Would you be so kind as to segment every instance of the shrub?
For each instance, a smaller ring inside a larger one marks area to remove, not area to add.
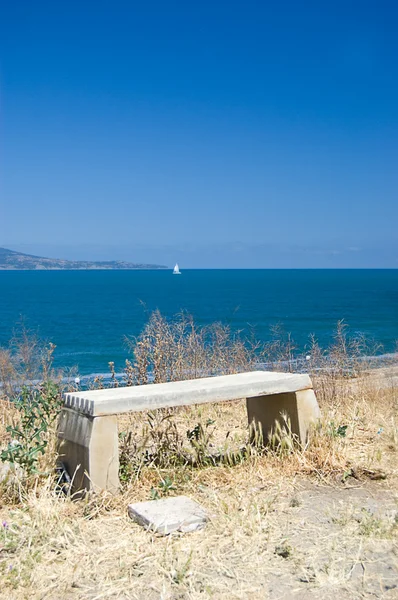
[[[49,429],[59,412],[61,405],[61,397],[58,385],[51,381],[46,381],[37,390],[24,386],[14,402],[19,414],[19,418],[16,424],[7,426],[6,430],[12,439],[0,454],[0,461],[7,462],[19,465],[28,476],[39,472],[38,463],[40,456],[44,454],[48,444],[48,435]]]

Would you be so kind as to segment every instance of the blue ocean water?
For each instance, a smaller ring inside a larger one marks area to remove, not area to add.
[[[56,344],[55,365],[69,367],[78,366],[81,374],[102,373],[108,370],[108,362],[113,360],[120,371],[129,355],[124,343],[124,336],[140,334],[150,312],[158,308],[165,316],[171,316],[182,310],[187,310],[201,326],[216,321],[221,321],[248,334],[253,326],[257,339],[266,340],[270,338],[270,326],[280,323],[291,333],[298,346],[304,349],[310,333],[315,334],[321,344],[327,345],[331,340],[337,321],[344,318],[352,333],[360,332],[382,343],[384,352],[394,352],[398,336],[398,270],[185,270],[181,276],[173,276],[170,271],[0,271],[0,345],[6,345],[18,321],[23,317],[27,326],[39,333],[41,337]]]

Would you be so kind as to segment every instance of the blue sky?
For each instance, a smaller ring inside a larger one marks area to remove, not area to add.
[[[398,6],[394,1],[278,2],[229,1],[175,2],[92,1],[63,3],[22,1],[2,3],[0,18],[0,132],[0,245],[18,250],[66,258],[142,260],[193,267],[397,267],[398,177]]]

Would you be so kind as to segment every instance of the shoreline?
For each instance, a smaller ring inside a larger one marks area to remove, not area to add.
[[[348,378],[354,381],[360,379],[363,375],[368,376],[375,376],[375,379],[398,378],[398,352],[396,353],[388,353],[378,356],[366,356],[355,359],[359,362],[364,362],[368,361],[367,365],[364,364],[363,372],[358,376],[352,376]],[[62,381],[66,383],[74,382],[75,378],[78,377],[81,383],[88,383],[96,378],[101,378],[106,383],[116,379],[119,383],[123,383],[124,372],[116,372],[113,377],[110,372],[95,372],[90,374],[80,375],[78,373],[74,376],[63,378]],[[297,368],[293,372],[307,372],[312,370],[303,368],[309,364],[303,357],[292,361],[291,364],[297,364]],[[258,370],[272,371],[277,363],[258,363]],[[324,373],[326,371],[331,369],[323,365],[323,367],[313,368],[312,372]],[[279,362],[280,367],[286,366],[288,363]]]

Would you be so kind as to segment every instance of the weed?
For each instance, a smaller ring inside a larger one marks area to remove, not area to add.
[[[174,583],[178,585],[182,584],[187,576],[188,576],[192,560],[192,553],[191,551],[186,561],[182,561],[182,564],[176,563],[174,568],[171,573],[172,579]]]
[[[275,554],[285,559],[291,557],[292,553],[292,547],[286,542],[288,541],[283,541],[283,542],[275,547]]]
[[[137,338],[126,338],[126,343],[134,356],[134,363],[127,361],[124,378],[131,383],[141,384],[183,380],[212,375],[218,375],[252,370],[259,359],[260,343],[242,339],[239,333],[233,333],[229,326],[217,323],[204,327],[198,327],[187,313],[181,313],[171,320],[165,319],[158,310],[151,315],[141,335]]]
[[[216,460],[209,451],[209,444],[214,435],[215,426],[211,429],[209,428],[215,424],[214,419],[207,419],[204,427],[200,422],[191,430],[187,430],[187,438],[195,453],[194,463],[196,466],[212,464],[214,465]]]
[[[150,500],[156,500],[162,497],[166,497],[170,495],[170,492],[174,491],[177,489],[174,483],[169,476],[165,476],[165,477],[161,479],[157,487],[158,488],[152,487],[150,493]]]
[[[280,456],[285,456],[293,452],[298,443],[298,437],[292,432],[290,419],[287,414],[281,412],[281,421],[275,421],[274,427],[271,431],[268,438],[269,448],[276,454]]]
[[[342,425],[336,426],[334,422],[332,420],[329,425],[329,429],[331,437],[337,437],[335,438],[342,437],[346,437],[346,434],[348,426],[346,425]]]
[[[299,498],[297,496],[293,496],[289,504],[290,507],[292,508],[296,508],[300,506],[301,506],[301,502]]]
[[[368,510],[362,508],[361,517],[359,520],[359,531],[360,535],[369,537],[390,538],[392,537],[393,533],[397,531],[398,527],[397,517],[393,520],[388,520],[374,515]]]
[[[15,406],[21,415],[17,424],[7,426],[6,430],[12,439],[0,454],[0,461],[18,464],[28,476],[38,472],[38,462],[39,456],[44,454],[48,443],[48,433],[50,427],[58,415],[61,405],[60,392],[59,387],[54,383],[49,381],[42,384],[38,390],[23,387],[20,396],[15,399]]]

